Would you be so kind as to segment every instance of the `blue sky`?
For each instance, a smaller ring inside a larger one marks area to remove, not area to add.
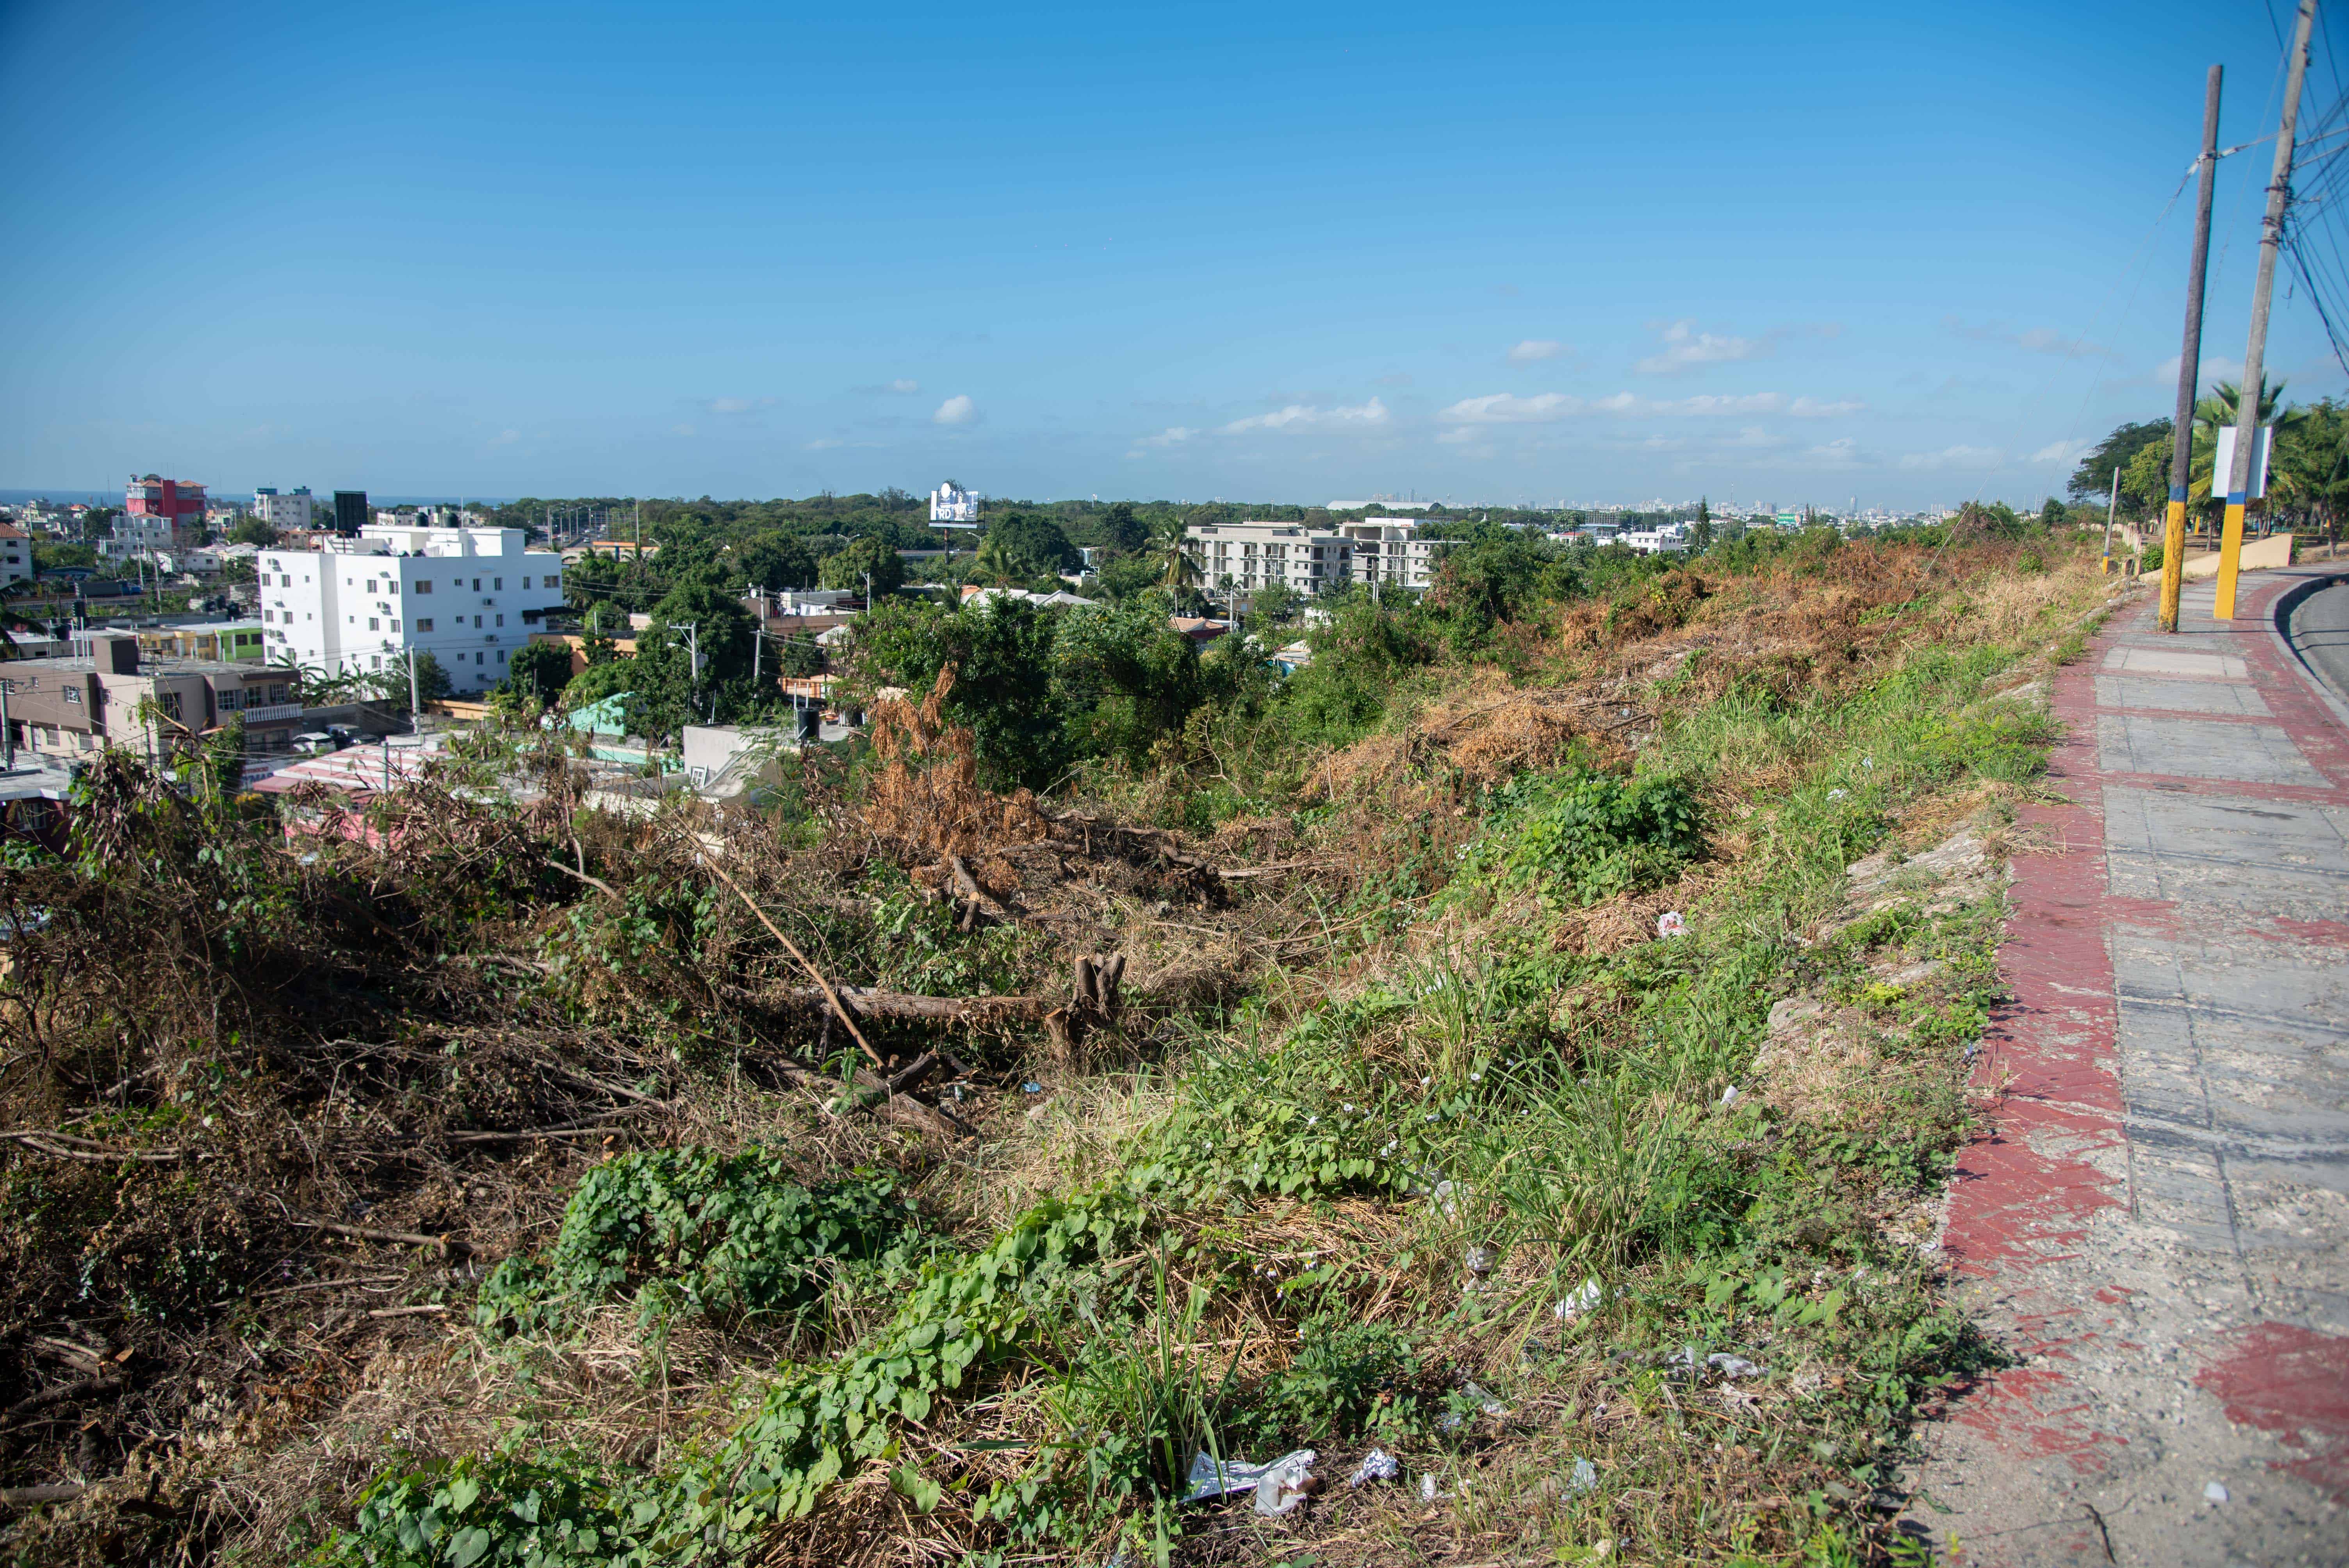
[[[778,495],[962,481],[998,495],[1326,500],[1392,491],[1498,501],[1691,497],[1909,505],[2058,489],[2077,442],[2169,408],[2191,192],[2162,214],[2196,149],[2206,66],[2228,67],[2223,141],[2273,129],[2282,55],[2263,5],[340,5],[18,0],[0,8],[0,485],[92,490],[153,469],[241,491],[259,483],[400,493]],[[2222,166],[2206,366],[2240,362],[2269,148]],[[2344,386],[2306,299],[2280,299],[2269,363],[2309,397]],[[2311,108],[2338,97],[2321,24]]]

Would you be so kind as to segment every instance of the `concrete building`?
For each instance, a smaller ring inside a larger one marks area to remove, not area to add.
[[[263,624],[257,620],[233,621],[138,628],[134,633],[144,657],[182,658],[231,663],[263,663],[265,648]]]
[[[282,492],[272,487],[261,487],[254,491],[254,514],[263,522],[278,531],[310,529],[313,523],[316,502],[306,486]]]
[[[1206,584],[1244,593],[1280,583],[1301,594],[1311,595],[1339,591],[1354,581],[1355,543],[1346,533],[1311,531],[1304,524],[1265,521],[1188,525],[1185,546]]]
[[[158,753],[241,715],[246,726],[246,747],[254,750],[285,750],[301,729],[305,711],[295,671],[255,663],[144,655],[131,634],[77,634],[71,656],[10,661],[7,665],[9,722],[15,745],[44,755],[73,758],[116,746]]]
[[[1403,517],[1374,516],[1340,525],[1343,534],[1352,544],[1355,571],[1362,582],[1421,591],[1432,583],[1435,554],[1441,542],[1418,539],[1418,520]]]
[[[479,692],[504,678],[512,651],[525,645],[549,611],[562,610],[561,558],[552,552],[527,550],[523,529],[367,528],[354,537],[326,536],[316,552],[266,550],[259,557],[258,589],[269,659],[331,674],[404,669],[411,651],[432,654],[459,692]]]
[[[26,531],[11,524],[0,523],[0,587],[19,580],[32,577],[35,573],[32,542]]]
[[[163,479],[151,473],[131,478],[126,485],[124,514],[116,523],[117,537],[123,537],[128,523],[134,538],[154,541],[138,547],[169,549],[200,542],[205,530],[206,513],[205,486],[195,482]]]

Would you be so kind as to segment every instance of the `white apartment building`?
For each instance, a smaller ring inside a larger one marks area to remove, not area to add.
[[[1185,544],[1206,583],[1212,587],[1230,586],[1243,592],[1282,583],[1299,593],[1309,595],[1338,591],[1351,583],[1354,544],[1342,534],[1309,531],[1302,524],[1250,520],[1239,522],[1188,525]]]
[[[31,539],[26,531],[8,523],[0,523],[0,586],[34,575],[34,567]]]
[[[404,666],[410,650],[432,654],[459,692],[478,692],[504,678],[512,653],[526,645],[547,611],[562,608],[561,558],[553,552],[527,550],[522,529],[388,527],[378,524],[352,537],[327,536],[317,552],[268,550],[259,555],[258,589],[269,661],[336,674]]]
[[[306,486],[282,492],[273,487],[261,487],[254,491],[254,515],[274,530],[309,529],[313,523],[315,500]]]
[[[1403,517],[1374,516],[1340,525],[1342,532],[1352,544],[1355,572],[1362,582],[1416,590],[1425,589],[1433,581],[1434,559],[1441,542],[1417,539],[1418,520]]]

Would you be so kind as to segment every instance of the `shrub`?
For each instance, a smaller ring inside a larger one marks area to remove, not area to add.
[[[1488,804],[1489,830],[1464,856],[1464,872],[1489,879],[1506,890],[1538,892],[1547,902],[1584,905],[1622,892],[1658,885],[1696,857],[1702,849],[1700,806],[1683,781],[1665,776],[1630,779],[1582,772],[1523,776],[1492,792]]]
[[[552,1325],[576,1309],[631,1295],[647,1315],[660,1310],[691,1315],[756,1315],[801,1313],[822,1297],[836,1263],[873,1263],[911,1236],[912,1217],[885,1178],[802,1187],[771,1150],[753,1149],[728,1154],[700,1145],[625,1154],[590,1171],[568,1203],[555,1245],[543,1256],[509,1258],[482,1284],[476,1317],[487,1328],[510,1320],[524,1327]]]

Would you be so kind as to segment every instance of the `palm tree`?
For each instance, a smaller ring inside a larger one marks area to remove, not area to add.
[[[1189,592],[1195,589],[1201,579],[1199,565],[1187,548],[1187,525],[1181,518],[1170,516],[1159,520],[1148,548],[1163,569],[1162,583],[1181,598],[1187,597]]]
[[[2209,392],[2195,406],[2189,499],[2197,507],[2209,508],[2224,494],[2214,492],[2213,470],[2218,430],[2235,427],[2240,418],[2241,389],[2238,383],[2214,382]],[[2307,409],[2281,404],[2285,382],[2269,382],[2263,374],[2258,410],[2258,423],[2274,426],[2274,442],[2280,447],[2284,437],[2307,418]]]

